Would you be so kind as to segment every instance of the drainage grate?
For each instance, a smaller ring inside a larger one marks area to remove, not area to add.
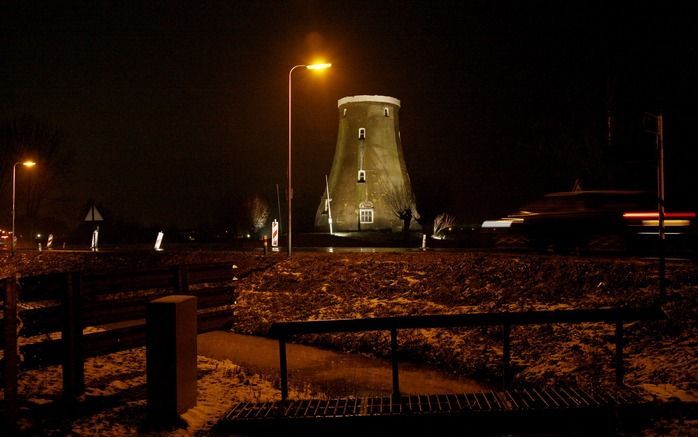
[[[596,409],[630,405],[638,402],[639,398],[629,390],[621,391],[598,390],[594,391],[570,387],[526,388],[496,392],[492,391],[456,394],[404,395],[396,402],[389,396],[378,396],[359,398],[312,399],[254,403],[245,402],[237,404],[227,412],[221,421],[230,425],[248,423],[255,421],[324,419],[387,416],[401,416],[476,415],[480,413],[532,412],[551,410]]]
[[[255,403],[245,402],[236,404],[232,409],[225,413],[223,421],[245,421],[266,420],[278,418],[294,419],[311,418],[330,418],[353,417],[362,415],[362,406],[368,401],[360,398],[339,398],[337,399],[321,400],[317,399],[307,400],[279,401],[273,402]]]

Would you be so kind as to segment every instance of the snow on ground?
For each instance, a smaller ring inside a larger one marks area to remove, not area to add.
[[[163,254],[21,254],[14,267],[0,261],[0,276],[11,274],[15,268],[24,274],[81,269],[89,271],[235,260],[242,271],[253,272],[236,283],[235,330],[241,333],[264,335],[274,321],[428,314],[636,306],[653,305],[657,295],[657,262],[650,260],[545,256],[520,254],[418,252],[412,253],[297,253],[291,258],[200,251]],[[145,428],[144,352],[142,348],[87,360],[86,377],[85,414],[73,419],[51,416],[50,404],[59,394],[60,370],[56,368],[22,373],[21,396],[32,400],[23,411],[25,429],[38,431],[36,435],[74,433],[88,435],[108,435],[163,434]],[[626,384],[643,390],[647,397],[662,401],[681,400],[694,403],[698,397],[698,359],[696,355],[698,332],[698,262],[669,261],[667,271],[668,299],[662,306],[671,320],[626,324]],[[516,370],[514,384],[549,384],[559,382],[596,386],[613,385],[613,327],[607,324],[593,323],[572,325],[541,325],[512,328],[512,360]],[[501,361],[501,330],[496,327],[467,329],[424,329],[399,332],[401,357],[414,361],[421,361],[486,382],[499,382]],[[184,415],[185,427],[163,433],[178,436],[205,432],[234,401],[279,399],[278,391],[270,383],[229,362],[199,357],[199,405]],[[388,333],[370,333],[302,336],[298,341],[386,357],[389,343]],[[686,435],[696,431],[695,421],[660,420],[643,433],[650,435]]]
[[[212,427],[235,402],[254,402],[276,400],[280,399],[280,391],[269,382],[227,360],[220,361],[202,356],[198,357],[197,405],[183,414],[181,427],[167,430],[153,430],[147,424],[146,405],[145,348],[138,348],[89,359],[85,361],[86,393],[80,398],[81,406],[75,414],[67,415],[60,409],[51,407],[60,396],[61,386],[61,366],[52,366],[45,369],[22,372],[19,382],[19,395],[21,400],[20,425],[22,434],[39,436],[52,435],[121,436],[150,435],[195,435]],[[290,388],[290,397],[308,396]]]
[[[525,254],[426,253],[323,254],[300,253],[238,283],[235,329],[243,333],[265,335],[272,322],[282,320],[370,317],[402,315],[593,308],[612,306],[640,307],[654,304],[657,296],[657,262],[652,260],[546,256]],[[661,306],[670,317],[669,321],[626,323],[626,384],[643,388],[648,397],[663,399],[668,397],[691,398],[698,394],[698,359],[695,354],[698,329],[698,263],[694,261],[670,261],[667,270],[668,301]],[[516,371],[514,384],[574,383],[587,386],[608,386],[614,384],[614,326],[602,323],[521,326],[512,328],[512,358]],[[399,341],[404,357],[434,364],[461,374],[496,382],[501,378],[501,328],[485,328],[399,331]],[[301,341],[385,357],[389,350],[387,333],[369,333],[302,336]],[[642,384],[653,384],[675,394],[660,393]]]

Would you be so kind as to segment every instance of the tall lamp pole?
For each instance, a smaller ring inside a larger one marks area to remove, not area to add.
[[[665,222],[665,184],[664,161],[664,145],[663,122],[663,116],[660,112],[657,117],[657,134],[656,138],[657,148],[657,174],[658,208],[658,225],[659,247],[659,259],[660,300],[666,298],[666,266],[665,255],[666,245]]]
[[[288,189],[288,256],[292,256],[292,200],[293,196],[292,181],[292,75],[293,71],[299,68],[305,68],[311,70],[323,70],[329,68],[333,64],[325,63],[320,64],[302,65],[295,65],[290,69],[288,77],[288,167],[287,171],[288,181],[287,185]]]
[[[665,248],[666,241],[665,224],[665,180],[664,157],[664,145],[663,116],[661,112],[657,115],[650,113],[645,113],[645,117],[654,121],[654,127],[648,130],[655,135],[656,141],[657,184],[658,233],[659,241],[658,240],[659,270],[659,299],[662,300],[666,297],[666,271]]]
[[[16,240],[15,233],[15,219],[16,213],[15,209],[16,191],[16,170],[17,166],[21,164],[26,167],[30,168],[36,165],[35,161],[27,160],[28,161],[18,162],[14,163],[13,167],[12,180],[12,226],[11,249],[11,253],[14,257],[15,251]]]

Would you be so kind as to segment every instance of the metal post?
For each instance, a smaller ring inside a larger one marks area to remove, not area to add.
[[[21,164],[27,167],[33,167],[36,163],[28,160],[23,162],[14,162],[12,169],[12,232],[11,251],[11,255],[14,256],[16,247],[15,222],[16,189],[16,167]]]
[[[511,326],[508,322],[503,325],[503,388],[508,390],[510,383],[510,336]]]
[[[400,398],[399,377],[398,370],[397,341],[397,328],[391,328],[391,349],[392,371],[392,392],[393,402],[398,402]]]
[[[16,212],[15,213],[16,193],[16,168],[19,163],[14,163],[13,167],[12,178],[12,226],[11,249],[11,255],[13,256],[15,255],[16,247],[15,222],[15,218]]]
[[[298,68],[317,69],[324,69],[332,66],[329,64],[295,65],[290,69],[288,77],[288,168],[287,172],[288,180],[288,256],[292,256],[292,201],[293,197],[292,178],[292,74],[294,70]]]
[[[666,282],[665,278],[666,274],[665,249],[665,242],[666,238],[664,222],[665,220],[665,211],[664,156],[663,133],[663,117],[661,113],[657,116],[657,167],[658,189],[658,224],[659,246],[659,283],[660,301],[666,297]]]
[[[281,220],[282,222],[280,203],[279,184],[276,184],[277,205],[277,209],[279,226],[278,230],[280,236],[281,233]]]
[[[326,185],[326,197],[328,213],[328,219],[329,229],[330,235],[333,235],[333,226],[331,210],[331,202],[327,175],[325,175]]]
[[[4,306],[3,310],[4,318],[4,375],[5,423],[5,428],[11,436],[16,430],[18,410],[17,401],[18,392],[17,383],[17,370],[18,362],[17,339],[17,284],[18,276],[16,276],[5,280],[4,289]]]
[[[623,385],[624,368],[623,361],[623,321],[619,319],[616,321],[615,332],[615,339],[616,345],[615,356],[616,378],[616,385]]]
[[[288,396],[288,383],[287,368],[286,345],[286,338],[282,335],[279,339],[279,355],[280,359],[281,397],[282,401],[287,400]]]
[[[288,194],[288,256],[292,256],[292,201],[293,197],[292,178],[292,73],[297,68],[305,67],[305,65],[296,65],[289,70],[288,83],[288,167],[287,172],[288,182],[287,186]]]

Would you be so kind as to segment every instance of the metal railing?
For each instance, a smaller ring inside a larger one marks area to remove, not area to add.
[[[622,386],[624,373],[623,360],[623,322],[643,320],[661,320],[667,318],[665,313],[658,307],[647,307],[643,308],[609,308],[566,310],[461,314],[387,317],[377,318],[279,322],[272,324],[270,334],[279,340],[280,375],[282,401],[288,398],[288,374],[286,350],[286,342],[292,335],[348,332],[391,331],[392,395],[395,400],[400,398],[397,347],[397,334],[399,329],[478,327],[483,326],[501,326],[503,334],[503,387],[508,387],[511,373],[510,369],[511,353],[510,343],[511,327],[517,325],[564,323],[581,323],[598,322],[615,324],[615,363],[616,383]]]

